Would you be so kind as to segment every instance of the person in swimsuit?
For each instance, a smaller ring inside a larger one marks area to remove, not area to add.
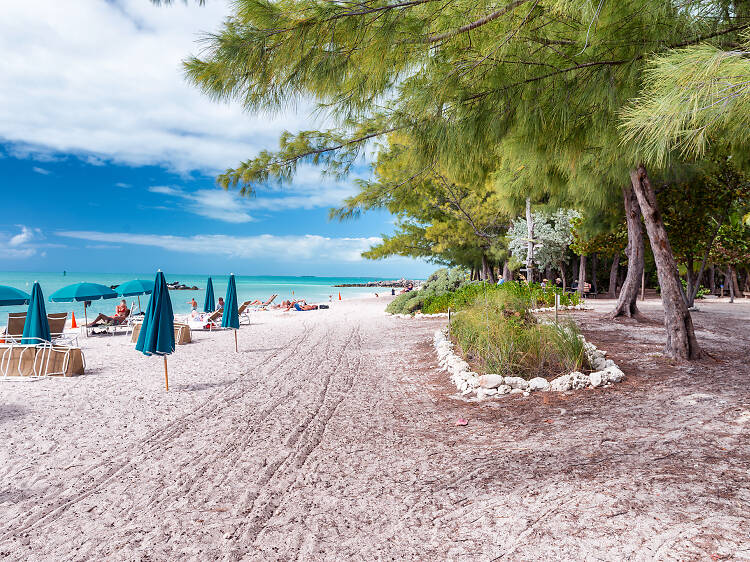
[[[91,327],[101,324],[106,324],[117,325],[122,324],[126,320],[130,313],[130,311],[127,307],[126,301],[123,299],[116,308],[115,316],[110,317],[101,313],[96,317],[97,318],[86,326]]]

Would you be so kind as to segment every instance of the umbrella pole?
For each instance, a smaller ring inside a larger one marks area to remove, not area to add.
[[[169,390],[168,379],[167,360],[166,354],[164,357],[164,364],[165,382],[167,392]]]
[[[88,336],[88,329],[87,312],[87,308],[85,300],[84,302],[84,314],[85,320],[84,329],[86,337]]]
[[[141,306],[140,299],[140,295],[137,296],[138,302],[139,314],[141,311]]]
[[[234,330],[235,342],[235,349],[237,353],[238,351],[237,334],[237,330]]]

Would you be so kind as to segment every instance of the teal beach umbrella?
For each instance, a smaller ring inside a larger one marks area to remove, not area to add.
[[[50,302],[84,302],[84,308],[85,324],[88,325],[86,308],[86,302],[96,300],[117,298],[117,293],[109,287],[105,285],[93,283],[80,282],[66,286],[53,293],[50,297]],[[87,328],[85,333],[88,334]]]
[[[164,356],[164,365],[166,389],[168,390],[167,356],[175,351],[174,324],[174,318],[171,300],[166,282],[163,273],[159,270],[156,275],[152,294],[148,303],[136,346],[136,350],[140,351],[146,355],[156,354]]]
[[[209,275],[207,283],[205,299],[204,306],[204,312],[209,313],[214,312],[215,308],[214,290],[211,277]]]
[[[50,297],[51,302],[83,302],[102,299],[108,299],[117,298],[117,293],[109,287],[105,285],[94,283],[82,282],[66,286],[53,293]]]
[[[136,279],[123,283],[117,287],[116,291],[119,296],[125,297],[138,296],[138,303],[139,311],[141,310],[140,295],[151,294],[153,291],[154,285],[153,281]]]
[[[225,301],[222,318],[221,326],[225,328],[231,328],[235,330],[235,345],[236,351],[238,351],[236,330],[239,330],[239,325],[238,304],[235,279],[234,274],[230,274]]]
[[[39,343],[39,340],[50,341],[50,329],[44,302],[44,297],[39,283],[35,281],[31,294],[28,311],[26,316],[21,344],[34,344]]]
[[[25,292],[10,286],[0,285],[0,306],[6,306],[23,305],[28,304],[31,297],[29,294]]]
[[[118,286],[116,290],[117,295],[124,297],[137,296],[152,293],[154,288],[154,281],[136,279],[124,283]]]

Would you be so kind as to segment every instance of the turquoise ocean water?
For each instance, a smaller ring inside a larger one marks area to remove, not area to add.
[[[251,299],[265,300],[275,293],[279,294],[275,302],[293,298],[304,298],[310,303],[327,303],[331,294],[337,301],[339,290],[343,298],[372,295],[376,292],[384,293],[390,289],[364,288],[334,288],[333,285],[345,283],[359,283],[381,280],[377,278],[347,277],[235,276],[239,302]],[[66,273],[0,272],[0,285],[8,285],[30,293],[34,280],[39,281],[46,300],[45,304],[48,312],[74,312],[79,322],[83,320],[83,303],[53,303],[48,300],[49,295],[67,285],[83,281],[103,284],[108,286],[134,279],[154,279],[155,273],[128,274],[100,273]],[[177,281],[186,285],[199,287],[199,291],[170,291],[174,313],[179,314],[190,313],[189,300],[194,297],[202,311],[207,275],[173,274],[165,272],[167,282]],[[93,301],[87,309],[89,319],[101,312],[111,316],[119,299]],[[228,279],[228,275],[212,275],[215,298],[225,297]],[[5,324],[7,312],[26,311],[26,306],[0,307],[0,324]],[[145,310],[150,296],[140,296],[141,309]],[[133,301],[138,306],[138,297],[126,297],[129,307]]]

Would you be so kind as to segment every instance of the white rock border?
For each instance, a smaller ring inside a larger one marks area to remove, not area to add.
[[[537,377],[527,381],[520,377],[504,377],[498,374],[481,375],[471,371],[469,364],[454,352],[454,345],[447,336],[447,328],[435,331],[433,342],[441,369],[450,373],[450,377],[463,397],[474,393],[479,400],[488,397],[499,397],[509,394],[522,394],[527,397],[533,391],[561,391],[575,390],[591,387],[609,386],[613,383],[621,382],[625,375],[611,359],[606,359],[606,352],[598,349],[581,336],[587,358],[592,367],[597,370],[588,375],[576,371],[548,381],[542,377]]]

